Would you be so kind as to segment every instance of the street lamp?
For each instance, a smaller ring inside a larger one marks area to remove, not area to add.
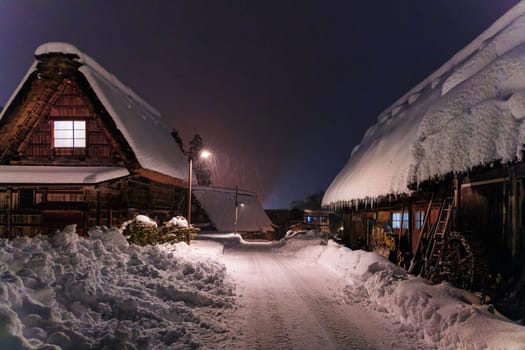
[[[237,233],[237,227],[239,216],[239,205],[241,208],[245,206],[246,205],[242,202],[239,202],[238,199],[238,186],[236,186],[235,191],[235,208],[234,227],[234,233]]]
[[[187,218],[188,226],[192,225],[191,224],[191,219],[192,197],[192,191],[193,161],[191,154],[190,153],[189,160],[189,166],[188,187],[188,207]],[[210,157],[211,155],[210,151],[205,150],[203,150],[199,152],[199,158],[206,159]]]

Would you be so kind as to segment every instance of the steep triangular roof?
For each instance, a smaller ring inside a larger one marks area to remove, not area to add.
[[[232,232],[236,231],[243,232],[273,232],[274,230],[270,219],[259,202],[256,194],[244,191],[237,191],[233,189],[210,187],[197,187],[193,189],[193,194],[207,214],[213,225],[218,231],[227,232]],[[235,209],[236,199],[238,204],[237,211],[237,224],[235,224]]]
[[[62,54],[72,58],[79,64],[78,71],[83,75],[96,96],[123,136],[135,155],[138,162],[143,169],[178,179],[186,180],[188,164],[186,158],[172,138],[169,131],[162,121],[160,113],[114,76],[107,71],[93,59],[69,43],[45,43],[35,50],[36,60],[29,70],[8,101],[0,114],[0,120],[2,119],[28,79],[38,68],[39,59],[47,55]]]
[[[390,194],[409,193],[408,185],[450,173],[466,171],[476,166],[496,161],[510,162],[521,156],[525,135],[525,3],[522,1],[503,16],[470,44],[454,56],[440,68],[379,115],[378,123],[369,128],[360,144],[355,147],[349,160],[327,190],[322,205],[333,205],[349,201],[377,197]]]

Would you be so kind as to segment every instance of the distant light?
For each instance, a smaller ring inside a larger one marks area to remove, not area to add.
[[[202,150],[200,153],[200,157],[206,159],[210,157],[211,156],[211,152],[210,152],[206,150]]]
[[[246,204],[241,202],[240,205],[242,207],[246,206],[244,205]]]

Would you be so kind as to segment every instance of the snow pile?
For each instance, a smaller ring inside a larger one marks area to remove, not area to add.
[[[232,337],[227,331],[223,314],[233,304],[232,286],[226,277],[225,267],[194,252],[184,243],[142,247],[130,246],[117,229],[96,228],[89,231],[89,239],[78,237],[74,224],[52,237],[20,238],[10,241],[0,239],[0,347],[10,349],[91,349],[96,348],[117,349],[188,349],[214,345]]]
[[[188,222],[186,218],[182,216],[177,216],[172,218],[165,224],[168,226],[184,228],[188,228],[189,227]]]
[[[306,246],[298,250],[289,244],[282,248],[290,253],[294,251],[298,257],[315,256],[317,262],[329,268],[340,275],[346,285],[345,294],[350,303],[358,301],[398,319],[402,328],[418,331],[428,344],[434,344],[440,348],[469,349],[522,349],[525,342],[525,328],[510,321],[501,316],[488,311],[487,306],[479,305],[479,299],[475,295],[447,284],[431,285],[424,279],[409,275],[406,271],[391,263],[381,256],[360,250],[354,251],[330,241],[327,246],[315,245]]]
[[[495,161],[510,162],[521,159],[525,135],[525,2],[521,2],[475,40],[446,63],[441,68],[410,91],[380,115],[377,124],[369,128],[360,144],[355,147],[348,162],[331,184],[323,199],[323,205],[334,205],[341,202],[378,197],[390,194],[409,193],[408,185],[441,176],[451,172],[464,172],[481,165],[487,165]]]

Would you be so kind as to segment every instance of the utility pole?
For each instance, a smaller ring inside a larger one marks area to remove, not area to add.
[[[234,233],[238,232],[237,231],[238,215],[238,186],[236,186],[235,191],[235,214],[234,229]]]

